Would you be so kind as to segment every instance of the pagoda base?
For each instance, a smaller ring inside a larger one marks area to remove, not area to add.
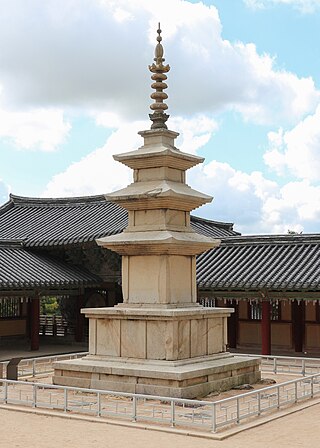
[[[69,361],[60,361],[55,364],[55,371],[53,379],[54,384],[68,386],[132,393],[181,398],[197,398],[205,396],[215,391],[224,391],[245,383],[254,383],[261,378],[260,365],[260,359],[233,356],[229,353],[220,354],[178,361],[160,361],[135,359],[123,360],[106,358],[89,355],[83,358]]]
[[[227,319],[233,310],[229,308],[205,308],[199,305],[171,308],[166,308],[169,304],[159,305],[155,308],[136,305],[124,304],[113,307],[84,309],[83,311],[89,319],[89,353],[85,358],[68,361],[55,362],[53,384],[115,391],[183,398],[192,398],[204,396],[214,391],[226,390],[244,383],[251,383],[260,379],[260,360],[233,356],[226,351],[227,341]]]

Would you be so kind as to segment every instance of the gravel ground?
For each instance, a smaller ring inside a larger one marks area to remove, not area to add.
[[[222,441],[211,440],[155,431],[123,427],[105,424],[46,416],[0,409],[1,432],[0,441],[0,448],[55,448],[59,447],[82,448],[111,448],[115,447],[152,448],[181,448],[283,448],[310,447],[315,448],[320,446],[318,425],[320,414],[320,404],[319,404],[245,431]]]

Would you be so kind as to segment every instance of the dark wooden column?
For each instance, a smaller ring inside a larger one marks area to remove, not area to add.
[[[31,339],[31,324],[32,306],[32,301],[29,297],[28,299],[27,306],[26,327],[26,337],[29,339]]]
[[[80,311],[82,307],[83,309],[85,302],[84,295],[80,295],[76,297],[75,296],[76,304],[76,313],[75,334],[75,341],[78,342],[83,342],[84,338],[84,325],[85,317]]]
[[[228,319],[228,324],[227,322],[228,328],[228,344],[230,348],[235,348],[237,347],[238,327],[238,305],[235,301],[229,300],[227,306],[230,308],[234,308],[234,311]]]
[[[293,334],[293,340],[294,348],[295,352],[303,352],[304,348],[305,323],[305,303],[301,300],[300,302],[296,301],[292,301],[292,312]]]
[[[39,350],[39,339],[40,317],[40,298],[38,297],[34,297],[31,301],[31,313],[30,338],[31,342],[30,346],[31,350]]]
[[[262,350],[261,354],[264,355],[270,355],[271,353],[271,317],[270,312],[271,308],[269,300],[263,300],[262,303],[262,309],[261,330],[262,346]]]

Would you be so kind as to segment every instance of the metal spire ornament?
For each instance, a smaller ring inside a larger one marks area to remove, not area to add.
[[[159,22],[157,33],[158,33],[157,40],[157,44],[155,48],[155,56],[154,61],[156,62],[149,66],[149,70],[154,74],[150,77],[154,81],[151,86],[155,91],[149,96],[155,101],[150,105],[150,109],[154,112],[148,115],[152,122],[151,129],[168,129],[165,123],[170,116],[163,112],[169,107],[164,102],[168,97],[168,95],[162,91],[168,87],[164,81],[168,78],[165,74],[170,70],[170,65],[162,65],[166,58],[163,58],[164,52],[163,47],[161,43],[162,39],[161,34],[160,24]]]

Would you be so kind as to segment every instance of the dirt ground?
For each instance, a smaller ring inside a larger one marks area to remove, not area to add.
[[[1,425],[0,448],[55,448],[59,447],[78,448],[120,448],[124,447],[143,448],[238,448],[291,448],[302,447],[315,448],[320,447],[319,423],[320,413],[320,403],[308,408],[254,428],[245,431],[222,441],[211,440],[149,430],[130,428],[106,424],[47,416],[15,411],[0,409],[0,419]]]

